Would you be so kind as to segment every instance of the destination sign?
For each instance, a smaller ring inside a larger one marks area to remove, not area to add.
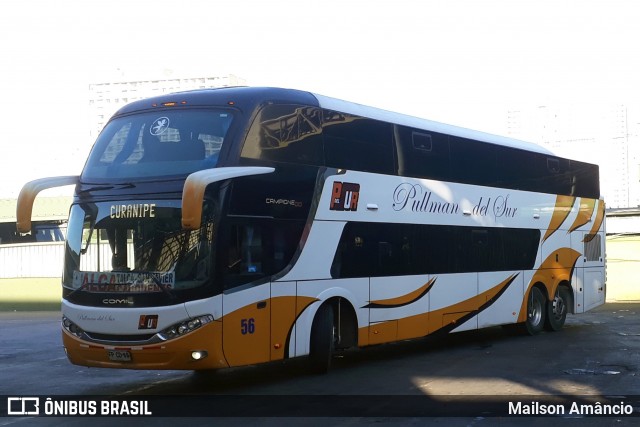
[[[100,272],[74,271],[73,278],[73,284],[74,288],[83,287],[84,290],[95,292],[161,292],[164,290],[160,286],[167,289],[172,289],[175,285],[175,276],[174,272]]]
[[[155,214],[156,203],[141,203],[139,204],[129,204],[111,205],[110,210],[110,218],[115,219],[142,218],[147,218],[145,217],[154,218]]]

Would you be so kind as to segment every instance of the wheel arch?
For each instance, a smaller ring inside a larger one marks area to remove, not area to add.
[[[530,288],[526,297],[528,297],[528,295],[531,291],[532,288],[538,288],[542,293],[545,298],[545,299],[549,300],[549,296],[550,294],[547,285],[541,281],[536,281]]]
[[[334,316],[334,325],[338,325],[338,335],[341,341],[338,345],[339,349],[356,346],[358,345],[358,333],[360,320],[358,317],[356,299],[354,295],[345,288],[332,287],[323,291],[316,297],[317,301],[310,305],[298,318],[294,326],[296,330],[296,339],[295,354],[290,354],[290,356],[303,356],[308,354],[310,349],[311,333],[311,327],[320,307],[326,304],[332,305]],[[369,319],[361,319],[366,323]]]
[[[569,313],[571,314],[575,314],[575,299],[574,290],[569,281],[565,280],[563,280],[558,284],[558,288],[562,287],[566,289],[568,293],[570,299],[567,303],[567,307],[569,308]]]

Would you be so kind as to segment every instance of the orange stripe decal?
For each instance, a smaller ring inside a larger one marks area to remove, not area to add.
[[[592,227],[589,233],[583,240],[584,242],[588,242],[593,239],[594,235],[599,231],[604,219],[605,215],[605,204],[603,200],[599,200],[598,211]]]
[[[362,308],[392,308],[405,306],[420,300],[425,295],[426,295],[435,283],[436,278],[433,278],[424,285],[416,290],[401,296],[389,299],[372,301],[367,305]]]
[[[576,198],[572,196],[558,195],[556,201],[554,211],[550,223],[546,232],[542,240],[543,242],[556,231],[566,219],[570,213],[573,206],[575,202]]]
[[[574,222],[569,229],[568,233],[572,232],[581,227],[589,222],[594,211],[596,203],[596,199],[581,199],[579,210],[578,214]]]
[[[391,338],[380,342],[415,338],[424,336],[439,331],[450,331],[493,304],[503,294],[519,273],[515,273],[494,287],[482,293],[461,302],[436,310],[386,322],[382,322],[359,329],[359,336],[361,345],[366,345],[363,339],[369,336],[371,330],[384,329],[386,324],[395,327],[392,323],[397,322],[397,334]]]
[[[439,331],[444,332],[449,332],[490,306],[505,292],[508,287],[515,279],[519,273],[515,273],[494,287],[473,297],[461,302],[429,313],[430,333]]]

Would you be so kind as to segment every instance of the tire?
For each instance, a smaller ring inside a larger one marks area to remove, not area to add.
[[[559,286],[556,291],[554,298],[550,301],[547,302],[546,318],[545,323],[545,329],[549,331],[559,331],[564,325],[568,311],[568,305],[570,301],[570,294],[566,287],[562,286]]]
[[[312,373],[319,374],[324,374],[329,370],[334,348],[334,328],[333,309],[331,305],[327,304],[323,304],[318,310],[312,324],[310,342],[309,366]]]
[[[525,330],[530,335],[536,335],[544,329],[546,318],[545,314],[546,310],[547,302],[542,292],[537,287],[533,287],[530,291],[527,304],[527,318],[525,324]]]

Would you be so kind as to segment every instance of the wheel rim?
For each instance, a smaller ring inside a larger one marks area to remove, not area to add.
[[[542,306],[540,302],[535,298],[531,295],[530,299],[528,316],[530,324],[535,325],[541,324],[542,316]]]
[[[566,310],[566,306],[563,299],[558,295],[557,294],[553,301],[553,313],[554,317],[558,320],[562,319],[563,316]]]

